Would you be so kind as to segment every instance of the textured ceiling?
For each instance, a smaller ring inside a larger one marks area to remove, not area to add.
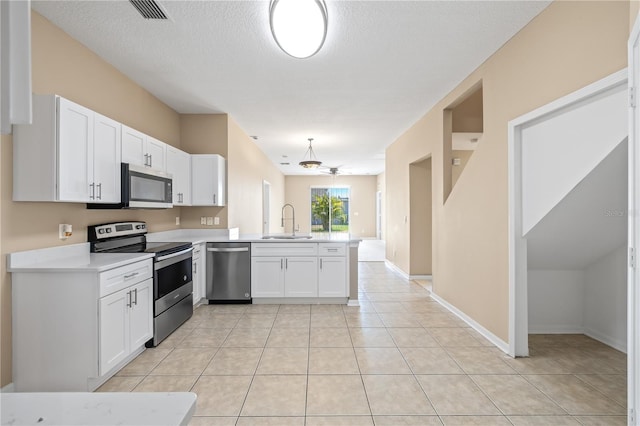
[[[250,135],[258,136],[256,143],[285,174],[308,174],[297,163],[302,160],[308,144],[307,138],[313,137],[316,156],[327,166],[343,166],[343,171],[355,174],[378,174],[384,170],[384,149],[527,23],[549,4],[545,1],[327,1],[329,27],[325,45],[317,55],[308,59],[294,59],[281,51],[271,37],[268,20],[269,1],[178,1],[158,0],[170,17],[169,21],[145,21],[128,1],[46,1],[32,1],[33,8],[180,113],[228,113]],[[292,162],[290,166],[279,166],[286,161]]]

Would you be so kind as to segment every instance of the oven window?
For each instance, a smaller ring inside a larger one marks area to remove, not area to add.
[[[156,289],[155,300],[159,299],[176,289],[192,281],[192,257],[188,257],[188,258],[162,268],[155,271],[156,276],[155,285]]]
[[[158,201],[163,202],[167,201],[167,184],[165,179],[155,179],[148,177],[143,177],[135,175],[131,172],[130,179],[130,197],[132,200],[143,201]]]

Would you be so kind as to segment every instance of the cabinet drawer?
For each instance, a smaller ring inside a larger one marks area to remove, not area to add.
[[[289,257],[296,256],[313,256],[318,254],[318,243],[252,243],[251,252],[252,257],[261,256],[285,256]]]
[[[200,258],[202,249],[202,244],[196,244],[198,245],[193,245],[193,249],[192,256],[194,262]]]
[[[100,273],[100,297],[103,297],[119,290],[153,277],[152,258],[144,261],[134,263]]]
[[[346,244],[342,243],[319,243],[319,256],[345,256],[346,252]]]

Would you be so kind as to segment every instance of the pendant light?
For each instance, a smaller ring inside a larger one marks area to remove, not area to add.
[[[308,141],[309,141],[309,145],[308,149],[299,165],[305,168],[310,169],[316,168],[322,164],[322,162],[317,160],[313,150],[312,145],[313,138],[309,138]],[[308,153],[310,159],[306,160],[303,158],[306,158]]]
[[[271,31],[274,38],[279,47],[290,56],[302,59],[310,57],[317,53],[324,43],[327,31],[327,10],[324,0],[271,0],[269,12]]]

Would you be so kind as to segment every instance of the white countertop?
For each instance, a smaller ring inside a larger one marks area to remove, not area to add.
[[[7,272],[101,272],[143,260],[152,258],[154,254],[148,253],[89,253],[89,243],[57,247],[12,253],[7,256]]]
[[[308,242],[312,243],[339,242],[352,243],[362,241],[358,238],[353,238],[348,234],[334,234],[329,238],[325,237],[319,238],[287,238],[292,234],[267,234],[277,238],[264,238],[264,234],[236,234],[224,235],[212,233],[211,230],[203,229],[187,229],[165,232],[151,233],[146,235],[149,242],[189,242],[196,244],[211,242],[234,242],[265,243],[294,243]],[[308,235],[310,234],[295,234],[298,236]]]
[[[57,392],[53,393],[0,393],[1,416],[1,425],[187,425],[195,412],[196,394],[188,392],[164,393],[79,393]]]
[[[12,253],[7,256],[7,270],[14,273],[23,272],[101,272],[143,260],[152,258],[154,254],[146,253],[90,253],[89,242],[67,246],[55,247]],[[277,238],[278,236],[288,236],[288,234],[273,234],[276,238],[269,239],[263,238],[263,234],[249,234],[239,235],[236,228],[231,230],[183,229],[147,234],[147,241],[152,242],[189,242],[196,244],[211,242],[283,243],[313,243],[342,242],[352,244],[357,244],[362,240],[343,234],[334,234],[329,238]]]

